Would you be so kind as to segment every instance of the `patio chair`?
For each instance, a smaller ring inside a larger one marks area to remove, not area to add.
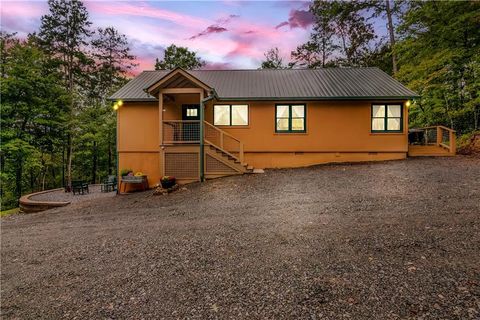
[[[81,180],[74,180],[76,181],[72,181],[72,191],[75,196],[76,193],[80,194],[81,192],[82,196],[85,192],[89,193],[89,190],[88,183],[85,182]]]
[[[102,192],[106,192],[115,191],[117,188],[117,177],[114,175],[110,175],[105,179],[104,179],[103,183],[101,186],[101,190]]]

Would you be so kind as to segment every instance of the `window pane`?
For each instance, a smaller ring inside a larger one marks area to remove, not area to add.
[[[385,115],[385,106],[383,105],[373,105],[372,110],[372,117],[384,117]]]
[[[288,119],[277,119],[276,126],[276,130],[279,131],[285,131],[289,130],[288,123]]]
[[[277,107],[277,117],[289,117],[289,106],[279,105]]]
[[[388,117],[401,117],[401,106],[399,105],[388,105]]]
[[[228,105],[214,105],[214,125],[230,125],[230,106]]]
[[[304,129],[304,118],[293,118],[292,121],[292,130],[299,131],[303,131]]]
[[[383,118],[381,119],[372,119],[372,130],[385,130],[385,123]]]
[[[292,117],[304,117],[304,106],[302,105],[293,105],[292,108]]]
[[[187,109],[187,116],[190,117],[196,117],[198,115],[198,111],[195,107],[195,109]]]
[[[388,130],[400,130],[400,118],[389,118],[387,124]]]
[[[232,105],[232,125],[248,125],[248,106],[246,105]]]

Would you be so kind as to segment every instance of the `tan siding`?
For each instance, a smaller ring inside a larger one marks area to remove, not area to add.
[[[159,151],[159,125],[158,102],[150,103],[126,103],[117,111],[117,114],[119,123],[118,130],[118,150],[131,152],[134,151]]]
[[[240,128],[221,126],[222,129],[243,141],[246,152],[407,152],[408,148],[407,133],[407,120],[404,113],[404,133],[372,134],[370,130],[370,114],[371,102],[301,102],[307,105],[307,133],[275,133],[275,102],[249,102],[249,126]],[[206,111],[206,120],[213,123],[212,103]],[[238,102],[238,104],[245,104],[245,102]]]

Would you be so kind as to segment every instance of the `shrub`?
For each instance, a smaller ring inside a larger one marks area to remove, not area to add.
[[[175,181],[176,179],[175,177],[171,176],[163,176],[161,179],[161,181],[167,182],[168,181]]]

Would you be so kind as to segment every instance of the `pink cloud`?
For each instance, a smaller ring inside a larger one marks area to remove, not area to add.
[[[142,3],[138,5],[134,5],[118,2],[89,2],[86,4],[90,11],[101,14],[116,15],[114,16],[123,15],[156,18],[173,22],[182,25],[204,25],[208,24],[208,21],[204,19],[178,13],[168,10],[156,8],[145,3]]]
[[[286,21],[285,21],[281,23],[276,26],[275,28],[278,29],[284,26],[288,25],[290,24]]]
[[[231,14],[226,17],[221,18],[216,20],[218,24],[225,24],[229,23],[232,19],[237,18],[241,17],[239,16],[241,15]]]
[[[275,28],[280,28],[284,26],[289,25],[291,29],[292,28],[301,28],[305,29],[311,25],[314,21],[314,16],[310,11],[306,10],[302,10],[292,9],[289,14],[289,18],[288,21],[285,21],[277,25]]]
[[[215,33],[219,33],[226,32],[227,30],[226,28],[216,25],[210,25],[203,31],[189,38],[191,40],[195,39],[199,37],[205,36],[209,34]]]
[[[0,22],[1,20],[1,29],[9,33],[16,32],[18,37],[25,38],[30,33],[34,31],[40,23],[40,19],[42,15],[48,12],[47,4],[43,2],[35,2],[33,1],[29,2],[21,1],[17,2],[9,1],[2,1],[0,5],[1,15]]]
[[[39,2],[29,1],[31,2],[23,1],[2,1],[1,9],[1,13],[2,17],[6,16],[28,18],[39,18],[48,11],[45,3]]]

